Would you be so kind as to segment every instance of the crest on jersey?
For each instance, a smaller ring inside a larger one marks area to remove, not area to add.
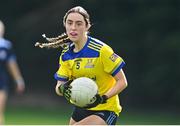
[[[86,68],[94,68],[93,59],[88,59],[86,64],[85,67]]]
[[[114,62],[116,61],[116,60],[119,56],[116,54],[114,53],[108,58]]]

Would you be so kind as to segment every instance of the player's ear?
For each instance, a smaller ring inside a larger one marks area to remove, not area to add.
[[[87,28],[87,30],[88,32],[91,27],[91,24],[88,24],[86,28]]]

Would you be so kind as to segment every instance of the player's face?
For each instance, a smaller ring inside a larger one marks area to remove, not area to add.
[[[67,17],[65,24],[66,32],[71,41],[76,42],[80,42],[80,41],[85,39],[83,38],[87,36],[86,35],[88,28],[85,21],[83,16],[81,14],[77,13],[70,13]]]

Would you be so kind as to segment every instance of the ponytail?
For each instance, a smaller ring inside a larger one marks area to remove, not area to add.
[[[54,38],[49,38],[45,36],[47,35],[44,34],[42,35],[44,39],[45,37],[46,41],[49,41],[47,43],[43,43],[37,42],[35,44],[36,47],[45,48],[57,48],[62,47],[63,48],[70,43],[69,40],[69,39],[66,33],[64,33]]]

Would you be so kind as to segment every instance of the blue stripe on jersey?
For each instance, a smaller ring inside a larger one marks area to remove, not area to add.
[[[58,76],[57,72],[56,74],[55,72],[54,77],[55,79],[61,81],[68,81],[68,78],[65,78],[61,76]]]
[[[115,69],[111,75],[114,76],[118,73],[125,64],[125,62],[122,62],[116,69],[116,71]]]
[[[88,47],[90,41],[92,40],[91,37],[88,37],[88,39],[84,47],[82,48],[84,49],[82,49],[78,52],[77,53],[73,52],[73,47],[70,47],[70,49],[62,55],[62,60],[64,61],[71,60],[77,58],[90,58],[99,57],[100,53],[100,52],[95,50]],[[96,43],[100,45],[103,45],[97,42],[94,43]],[[92,41],[94,42],[94,40]]]

